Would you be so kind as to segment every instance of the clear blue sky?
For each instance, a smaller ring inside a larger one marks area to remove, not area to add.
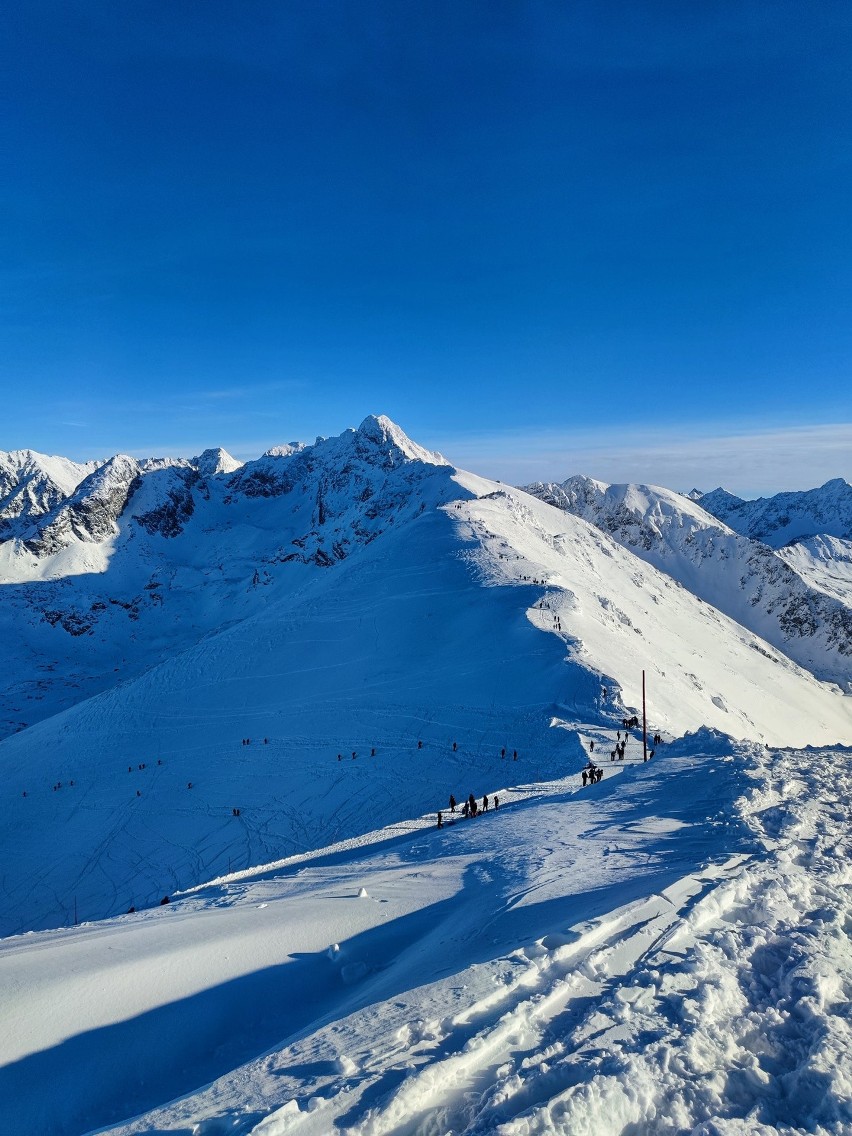
[[[508,481],[523,463],[542,475],[539,438],[547,430],[549,476],[583,471],[619,481],[619,459],[632,447],[741,435],[809,439],[795,450],[803,462],[815,447],[810,429],[852,424],[852,7],[844,0],[525,2],[521,0],[133,0],[7,0],[0,15],[2,289],[0,450],[27,447],[82,458],[123,452],[189,454],[216,444],[246,458],[275,443],[337,432],[371,413],[387,413],[419,441]],[[852,477],[851,425],[827,474]],[[727,480],[738,491],[765,488],[746,470]],[[822,476],[803,467],[792,479],[802,488]],[[707,480],[699,457],[694,480]]]

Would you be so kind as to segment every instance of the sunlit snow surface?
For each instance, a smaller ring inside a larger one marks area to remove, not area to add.
[[[599,730],[584,735],[604,757],[604,782],[581,789],[578,775],[544,786],[512,788],[495,779],[469,788],[500,795],[500,810],[436,829],[433,815],[175,896],[171,905],[88,926],[13,938],[0,943],[3,1132],[67,1136],[96,1129],[114,1134],[389,1134],[442,1133],[756,1134],[774,1130],[846,1134],[852,1125],[850,893],[850,753],[844,749],[771,752],[704,732],[663,748],[645,765],[635,739],[624,763],[609,762],[607,736]]]
[[[0,831],[0,935],[0,1082],[0,1136],[80,1136],[85,1133],[442,1135],[462,1133],[726,1134],[850,1132],[849,753],[852,713],[847,687],[845,538],[815,538],[784,565],[772,551],[732,564],[742,542],[690,536],[679,501],[660,513],[657,490],[630,501],[660,519],[676,556],[638,556],[631,522],[612,534],[524,493],[455,469],[372,416],[340,438],[281,448],[242,468],[218,450],[189,461],[113,459],[87,472],[71,496],[40,466],[11,503],[1,555],[0,637],[14,662],[0,686],[3,825]],[[650,726],[667,740],[646,765],[634,730],[624,763],[609,760],[623,717],[640,712],[645,672]],[[435,827],[450,793],[500,796],[500,811]],[[584,789],[578,775],[593,742],[606,777]],[[765,618],[791,595],[798,613],[788,632]],[[725,583],[698,587],[697,565],[726,565]]]

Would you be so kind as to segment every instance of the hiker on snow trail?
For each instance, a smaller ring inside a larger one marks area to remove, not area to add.
[[[499,798],[496,794],[493,799],[494,803],[494,808],[496,811],[499,807]]]
[[[583,787],[586,787],[587,783],[587,772],[584,768],[581,773]]]
[[[483,795],[482,811],[484,812],[488,810],[489,804],[489,800],[487,795]]]
[[[439,829],[443,827],[442,811],[438,811],[437,818],[437,826]]]
[[[450,812],[455,814],[456,806],[456,800],[453,794],[450,794],[449,801]]]

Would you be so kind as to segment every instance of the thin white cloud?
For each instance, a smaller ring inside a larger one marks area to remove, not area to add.
[[[838,476],[852,481],[852,423],[707,432],[696,428],[667,428],[656,435],[622,425],[610,431],[558,431],[501,433],[429,439],[429,444],[438,448],[457,466],[516,485],[538,481],[560,481],[575,473],[584,473],[610,483],[644,482],[686,491],[694,487],[707,491],[719,485],[747,498],[788,490],[812,488]]]
[[[196,392],[196,396],[202,399],[213,401],[252,398],[262,395],[291,392],[305,389],[307,385],[303,380],[278,380],[265,383],[236,385],[230,387],[216,388]]]

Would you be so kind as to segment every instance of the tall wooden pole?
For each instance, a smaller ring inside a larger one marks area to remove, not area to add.
[[[647,762],[647,731],[646,708],[645,677],[645,672],[643,668],[642,675],[642,699],[643,721],[643,761]]]

